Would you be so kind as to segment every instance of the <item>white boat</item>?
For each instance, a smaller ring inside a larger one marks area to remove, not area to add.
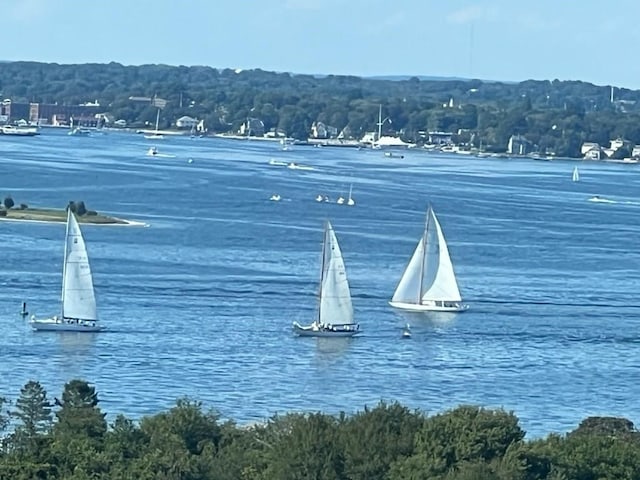
[[[26,127],[10,125],[5,125],[0,127],[0,131],[3,135],[24,136],[34,136],[39,135],[39,131],[38,131],[37,127]]]
[[[323,202],[325,197],[321,196],[323,195],[318,194],[316,197],[316,201],[319,202]]]
[[[289,151],[293,148],[291,148],[291,144],[288,142],[286,138],[282,139],[281,138],[280,144],[281,142],[281,150],[284,151]]]
[[[455,312],[466,310],[468,306],[463,304],[444,235],[433,209],[429,206],[426,218],[424,232],[401,278],[390,303],[393,307],[410,311],[422,312],[426,311]]]
[[[287,168],[291,169],[304,170],[314,170],[314,168],[310,166],[297,164],[295,162],[291,162],[287,164]]]
[[[88,128],[84,128],[79,126],[74,126],[74,121],[73,117],[71,117],[70,122],[70,129],[68,133],[68,135],[73,136],[88,136],[92,133],[91,132]]]
[[[160,108],[157,109],[157,114],[155,126],[155,130],[153,134],[148,134],[144,135],[145,140],[146,139],[164,139],[163,135],[159,133],[159,124]]]
[[[403,329],[402,333],[401,338],[406,339],[411,338],[412,334],[411,333],[410,325],[407,323]]]
[[[344,263],[335,233],[329,221],[325,225],[322,252],[322,262],[319,289],[319,301],[317,317],[315,321],[307,326],[302,326],[297,322],[293,322],[293,332],[299,336],[316,337],[351,337],[361,332],[358,324],[354,322],[354,315],[349,286]]]
[[[270,198],[271,201],[279,201],[281,200],[281,196],[278,194],[273,194]]]
[[[88,136],[91,134],[91,130],[84,128],[80,127],[76,127],[71,129],[68,133],[68,135],[73,136]]]
[[[69,208],[68,213],[65,240],[65,248],[63,268],[61,315],[43,319],[37,319],[33,315],[29,323],[34,330],[49,331],[97,332],[106,328],[98,323],[98,319],[95,295],[91,272],[85,243],[77,221],[74,215]]]
[[[156,147],[152,147],[147,151],[147,155],[150,156],[154,156],[158,155],[158,151]]]
[[[602,203],[607,203],[611,204],[618,203],[615,201],[600,197],[600,196],[597,195],[592,197],[587,200],[591,202]]]
[[[289,165],[288,162],[279,161],[273,158],[269,160],[269,164],[271,165],[282,166],[287,166]]]
[[[349,194],[348,199],[345,199],[342,195],[338,198],[336,203],[340,205],[344,205],[346,200],[347,205],[351,206],[355,205],[355,201],[352,197],[352,185],[351,183],[349,190]]]
[[[577,166],[575,166],[573,170],[572,176],[572,180],[573,182],[577,182],[581,179],[580,178],[579,172]]]
[[[349,206],[353,206],[355,205],[355,201],[352,197],[352,183],[350,186],[349,192],[349,196],[347,201],[347,205]]]

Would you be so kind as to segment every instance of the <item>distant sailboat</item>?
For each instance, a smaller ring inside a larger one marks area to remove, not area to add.
[[[162,134],[159,133],[159,124],[160,108],[157,109],[157,114],[155,126],[155,130],[153,134],[150,134],[144,135],[144,138],[149,139],[155,140],[164,138]]]
[[[351,206],[355,205],[355,201],[352,197],[352,185],[351,183],[349,190],[349,192],[348,199],[346,199],[346,203],[347,205]],[[345,204],[345,199],[341,194],[336,203],[340,205],[341,205]]]
[[[576,165],[573,170],[572,176],[572,180],[573,182],[577,182],[580,181],[580,177],[579,173],[578,168]]]
[[[424,232],[403,274],[391,300],[390,305],[396,308],[412,311],[427,311],[456,312],[465,310],[469,307],[463,304],[445,239],[441,228],[433,209],[429,206],[426,218]]]

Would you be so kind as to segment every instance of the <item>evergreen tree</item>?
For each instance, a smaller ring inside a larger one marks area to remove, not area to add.
[[[107,428],[105,417],[98,406],[99,402],[98,396],[94,387],[89,385],[86,381],[80,380],[72,380],[65,385],[61,400],[56,398],[56,404],[62,408],[56,412],[57,422],[54,428],[56,435],[70,435],[75,437],[82,436],[91,439],[101,439],[106,432]]]
[[[21,424],[18,428],[24,432],[28,437],[33,437],[37,434],[45,432],[50,427],[52,419],[51,409],[51,405],[47,397],[47,393],[40,383],[36,381],[29,381],[21,389],[20,396],[16,402],[16,409],[12,414],[20,420]]]

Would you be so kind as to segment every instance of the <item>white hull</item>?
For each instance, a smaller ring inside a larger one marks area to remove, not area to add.
[[[29,322],[32,328],[37,331],[50,331],[73,332],[97,332],[105,330],[106,326],[100,325],[94,321],[51,318],[49,319],[33,319]]]
[[[360,332],[358,324],[352,325],[339,325],[335,326],[331,329],[325,327],[321,327],[314,323],[308,326],[303,326],[296,322],[293,322],[293,332],[299,336],[310,337],[333,338],[338,338],[353,337]]]
[[[145,140],[146,139],[153,140],[159,140],[164,139],[164,136],[160,134],[154,134],[152,135],[144,135]]]
[[[390,301],[389,303],[392,307],[408,311],[417,312],[427,312],[431,311],[436,312],[460,312],[464,311],[468,309],[468,305],[460,303],[453,304],[445,306],[446,305],[424,304],[420,304],[397,302]]]

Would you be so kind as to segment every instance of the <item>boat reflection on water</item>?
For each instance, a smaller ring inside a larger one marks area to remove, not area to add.
[[[344,337],[340,338],[316,338],[316,358],[318,362],[326,364],[329,363],[333,363],[341,359],[341,358],[347,351],[349,347],[358,338],[348,337]]]
[[[65,359],[71,362],[77,362],[93,356],[93,350],[97,336],[97,332],[57,332],[53,334],[57,337],[60,352]]]
[[[404,328],[409,325],[412,332],[415,333],[415,328],[429,326],[433,328],[444,329],[452,327],[456,322],[461,312],[436,312],[432,311],[426,312],[411,312],[398,310],[394,310],[395,317],[400,321],[399,328]]]

